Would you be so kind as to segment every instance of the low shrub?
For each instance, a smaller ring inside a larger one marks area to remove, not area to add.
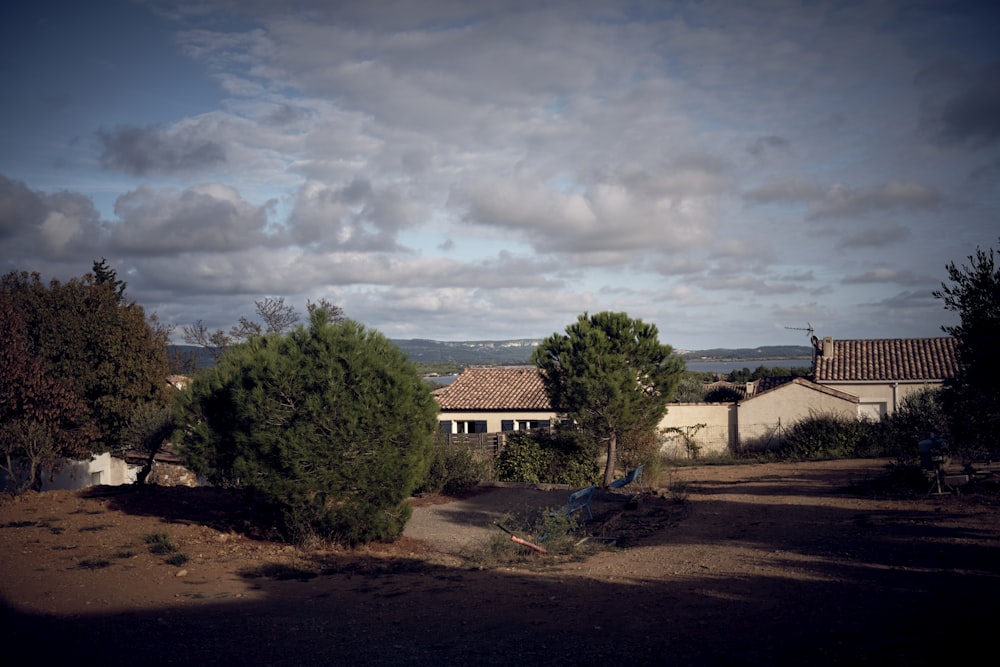
[[[496,462],[496,476],[499,481],[534,483],[556,483],[583,486],[593,483],[599,475],[599,469],[593,448],[579,432],[568,430],[560,430],[555,432],[537,431],[516,432],[508,436],[506,444]]]
[[[579,519],[573,515],[560,514],[553,516],[546,510],[533,522],[526,522],[507,516],[497,522],[497,529],[483,544],[466,551],[465,556],[471,564],[481,568],[490,568],[535,563],[551,557],[572,558],[584,557],[600,547],[600,543],[593,541],[581,541]],[[512,540],[511,533],[546,550],[543,554]]]
[[[485,474],[485,464],[477,460],[472,452],[466,447],[459,445],[450,446],[438,444],[435,451],[435,455],[428,473],[421,487],[417,488],[416,493],[441,493],[450,494],[474,487],[483,481]]]
[[[863,422],[835,415],[816,415],[795,423],[789,428],[779,449],[779,454],[782,458],[804,460],[830,458],[844,458],[856,456],[863,439]]]

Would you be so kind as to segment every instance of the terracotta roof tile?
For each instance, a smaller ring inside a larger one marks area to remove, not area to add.
[[[958,369],[958,363],[955,338],[950,337],[934,338],[832,340],[832,354],[823,355],[824,341],[818,341],[815,365],[815,381],[820,383],[843,381],[940,381],[954,377]]]
[[[436,391],[435,395],[442,410],[543,410],[547,411],[552,409],[537,369],[532,366],[511,367],[468,368],[459,375],[452,384]]]

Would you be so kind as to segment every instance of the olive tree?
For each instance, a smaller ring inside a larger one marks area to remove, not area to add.
[[[943,301],[945,309],[958,313],[961,323],[942,328],[956,339],[960,368],[954,380],[946,385],[943,398],[945,407],[950,416],[952,434],[958,447],[977,455],[994,455],[1000,452],[997,436],[1000,425],[1000,386],[997,382],[997,375],[1000,370],[1000,293],[1000,267],[996,263],[995,250],[977,248],[975,254],[968,257],[968,264],[956,265],[953,261],[946,266],[951,284],[942,283],[942,288],[932,294]]]
[[[310,315],[308,328],[300,325],[288,333],[256,336],[228,348],[216,366],[198,375],[183,396],[181,448],[191,467],[216,485],[246,489],[258,510],[277,510],[279,533],[297,542],[313,536],[353,544],[398,538],[411,511],[406,499],[423,480],[433,459],[433,434],[437,421],[437,404],[413,364],[386,337],[353,321],[330,322],[326,309],[315,309]]]
[[[562,334],[556,333],[546,339],[534,350],[532,361],[540,370],[547,394],[553,406],[605,447],[606,458],[603,482],[605,486],[613,482],[618,446],[624,440],[645,441],[654,436],[672,395],[684,372],[684,362],[669,345],[659,343],[657,326],[629,317],[626,313],[602,312],[591,316],[585,313]]]

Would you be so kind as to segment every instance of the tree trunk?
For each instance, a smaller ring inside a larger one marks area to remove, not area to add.
[[[617,432],[612,430],[608,439],[607,458],[604,474],[603,487],[608,487],[614,480],[614,475],[616,459],[617,439]]]

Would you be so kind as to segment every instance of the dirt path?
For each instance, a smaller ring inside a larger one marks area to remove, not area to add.
[[[560,504],[565,493],[502,489],[442,504],[420,503],[398,544],[356,552],[305,552],[241,536],[233,528],[239,510],[208,492],[165,491],[140,501],[132,496],[47,494],[0,507],[0,633],[6,641],[31,642],[42,664],[59,664],[72,656],[79,664],[223,664],[284,665],[593,664],[602,663],[708,665],[889,665],[938,664],[947,655],[993,659],[992,633],[1000,608],[1000,515],[994,494],[898,499],[860,490],[880,472],[881,462],[845,462],[685,468],[673,474],[675,495],[687,495],[684,503],[647,496],[636,510],[624,510],[620,499],[598,499],[594,525],[619,533],[625,546],[578,560],[525,568],[480,569],[461,559],[462,550],[485,539],[495,518]],[[189,562],[174,567],[147,550],[144,535],[166,533]]]

